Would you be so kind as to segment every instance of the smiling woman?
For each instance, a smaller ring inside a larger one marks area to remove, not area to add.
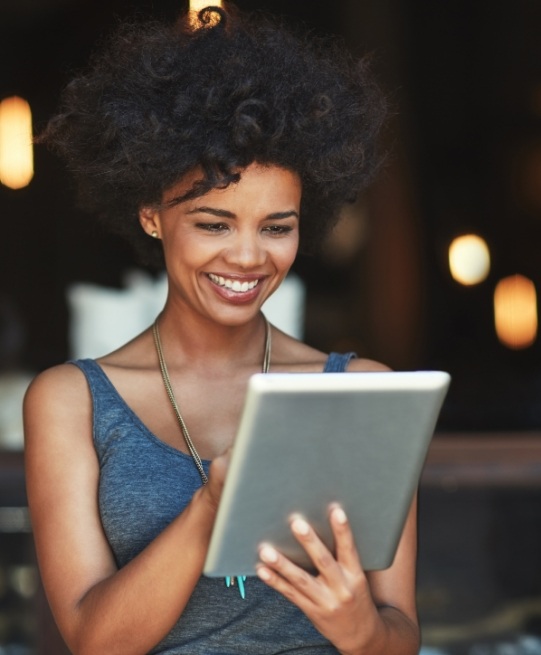
[[[419,647],[415,600],[415,506],[411,510],[394,563],[388,570],[364,573],[344,511],[334,506],[329,517],[337,546],[330,553],[310,525],[297,519],[290,527],[313,562],[317,573],[310,576],[268,545],[261,548],[257,578],[236,581],[240,594],[229,588],[232,582],[202,577],[202,570],[249,378],[259,371],[305,372],[386,370],[383,365],[346,354],[329,356],[272,328],[260,310],[290,269],[299,248],[313,245],[337,218],[341,206],[363,188],[378,168],[377,137],[386,107],[363,62],[356,61],[337,43],[297,33],[270,19],[241,14],[232,7],[202,11],[197,30],[188,14],[172,26],[151,23],[125,25],[92,60],[90,68],[65,89],[60,110],[39,139],[64,157],[78,183],[82,200],[115,232],[126,235],[146,262],[165,262],[168,284],[168,300],[153,326],[122,347],[98,360],[76,360],[45,371],[33,381],[24,403],[28,495],[41,574],[58,625],[73,654],[205,654],[321,653],[414,655]]]
[[[225,188],[212,189],[202,196],[181,202],[172,203],[169,199],[183,197],[202,176],[201,170],[188,175],[164,194],[164,202],[161,208],[144,207],[139,214],[145,232],[162,240],[164,256],[170,284],[178,290],[176,303],[185,321],[192,311],[211,320],[227,323],[244,323],[259,312],[263,303],[280,285],[294,261],[298,246],[301,185],[297,174],[280,167],[253,163],[243,170],[239,180]]]

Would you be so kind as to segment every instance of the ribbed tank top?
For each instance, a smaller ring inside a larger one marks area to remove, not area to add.
[[[94,360],[84,359],[71,362],[82,370],[89,385],[93,406],[93,437],[100,468],[98,499],[102,524],[118,566],[123,567],[149,544],[186,506],[202,482],[191,458],[157,438],[140,420],[118,393],[102,369]],[[182,615],[171,631],[148,655],[276,655],[280,654],[315,655],[336,655],[337,651],[314,627],[299,609],[254,576],[246,580],[246,598],[242,599],[236,587],[227,588],[223,579],[201,576]],[[331,353],[325,365],[325,372],[344,372],[354,353],[341,354]],[[203,460],[204,467],[207,472],[211,461]]]

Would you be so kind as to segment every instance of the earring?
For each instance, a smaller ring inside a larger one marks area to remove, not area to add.
[[[151,236],[156,239],[159,238],[159,235],[157,231],[155,230],[151,232]]]

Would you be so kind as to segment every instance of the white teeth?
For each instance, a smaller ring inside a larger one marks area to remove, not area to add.
[[[253,289],[257,286],[259,280],[247,281],[241,282],[238,280],[227,279],[217,275],[213,274],[209,274],[209,278],[216,284],[231,290],[238,293],[243,293]]]

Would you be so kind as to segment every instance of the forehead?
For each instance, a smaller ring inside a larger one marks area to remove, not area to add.
[[[274,165],[252,163],[247,167],[238,171],[240,176],[238,181],[223,187],[212,188],[203,195],[198,195],[187,200],[189,204],[202,202],[239,202],[255,200],[282,203],[292,203],[297,205],[300,201],[302,187],[299,175],[291,170]],[[204,174],[202,168],[196,168],[185,175],[175,184],[164,192],[163,201],[166,203],[176,198],[181,198],[192,190],[200,182],[204,181]]]

